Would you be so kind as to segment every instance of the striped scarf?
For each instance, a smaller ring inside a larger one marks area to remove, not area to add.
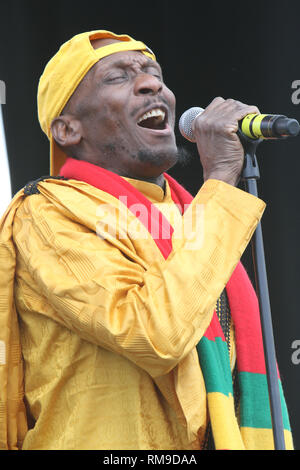
[[[239,263],[230,278],[220,299],[220,307],[214,313],[210,324],[197,346],[199,361],[205,381],[210,422],[205,447],[224,450],[255,449],[274,449],[272,426],[259,311],[257,297],[244,267]],[[136,203],[143,204],[147,211],[148,220],[144,221],[147,228],[158,224],[162,227],[168,227],[170,236],[166,238],[162,232],[154,240],[166,260],[172,250],[172,237],[173,229],[160,211],[139,191],[118,175],[89,163],[68,158],[60,173],[64,177],[84,181],[116,197],[124,196],[128,209]],[[230,315],[234,323],[237,357],[235,389],[239,392],[234,395],[233,379],[230,367],[228,345],[226,339]],[[164,174],[170,188],[172,199],[183,211],[192,200],[192,196],[168,174]],[[286,448],[293,448],[289,419],[279,374],[278,376],[281,398],[282,411],[286,444]],[[213,440],[209,437],[210,429]]]

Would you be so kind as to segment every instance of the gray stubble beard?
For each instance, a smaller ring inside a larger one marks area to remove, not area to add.
[[[193,158],[193,156],[185,147],[179,146],[172,152],[162,151],[162,152],[143,149],[138,152],[137,155],[132,156],[132,158],[137,159],[142,163],[149,162],[156,166],[161,166],[162,160],[168,160],[174,163],[169,167],[171,167],[178,163],[179,165],[186,166],[190,163]]]

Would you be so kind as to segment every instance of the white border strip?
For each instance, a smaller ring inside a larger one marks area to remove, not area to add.
[[[3,120],[2,105],[0,105],[0,170],[0,216],[1,218],[12,198],[11,182],[7,151],[5,134]]]

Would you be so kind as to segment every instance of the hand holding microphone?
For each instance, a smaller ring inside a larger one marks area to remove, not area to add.
[[[299,124],[295,119],[291,119],[281,115],[260,114],[258,109],[254,106],[248,106],[238,101],[230,99],[226,101],[222,98],[217,98],[204,110],[198,107],[191,108],[182,115],[179,122],[179,127],[182,135],[191,142],[196,142],[203,167],[205,180],[209,178],[221,179],[231,184],[237,184],[243,165],[243,148],[237,134],[238,130],[249,139],[273,139],[298,135],[300,128]]]
[[[203,170],[204,182],[208,179],[218,179],[235,186],[239,180],[243,166],[244,160],[244,151],[243,146],[237,134],[239,127],[239,121],[249,114],[255,114],[259,113],[258,107],[247,105],[232,99],[225,100],[219,96],[213,100],[201,113],[195,116],[191,123],[191,131],[197,146]]]
[[[250,114],[245,116],[239,124],[240,129],[243,134],[250,139],[279,139],[281,138],[297,136],[300,130],[300,126],[297,120],[288,118],[284,115],[264,114]],[[192,130],[192,123],[195,118],[205,110],[199,107],[192,107],[183,113],[179,122],[179,127],[182,135],[188,140],[192,142],[196,142]]]

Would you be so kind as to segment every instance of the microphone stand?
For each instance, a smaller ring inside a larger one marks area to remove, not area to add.
[[[276,450],[285,450],[285,445],[282,413],[280,395],[277,366],[272,323],[267,277],[261,223],[259,223],[253,236],[251,241],[256,287],[259,302],[262,331],[269,396],[274,442],[274,446]],[[257,197],[258,196],[257,185],[257,181],[260,177],[259,170],[255,153],[258,145],[263,139],[251,140],[239,131],[238,133],[244,147],[245,153],[245,162],[242,177],[247,192]]]

